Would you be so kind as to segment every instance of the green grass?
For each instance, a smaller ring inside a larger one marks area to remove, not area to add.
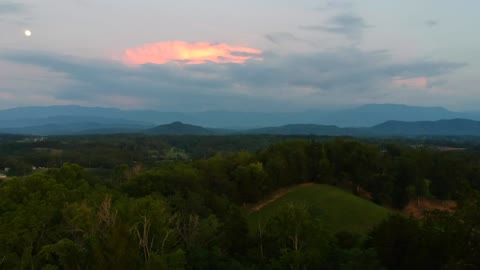
[[[356,232],[365,232],[380,222],[392,213],[390,210],[375,204],[369,201],[332,186],[324,185],[314,185],[310,186],[302,186],[294,188],[286,194],[275,201],[267,205],[257,212],[252,212],[249,217],[249,222],[252,226],[257,224],[259,220],[263,222],[273,215],[289,202],[304,203],[309,207],[313,215],[320,220],[325,229],[331,232],[345,231]]]

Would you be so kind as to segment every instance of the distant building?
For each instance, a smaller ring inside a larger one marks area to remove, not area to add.
[[[10,170],[10,168],[9,167],[5,167],[4,170],[5,172],[9,172]]]

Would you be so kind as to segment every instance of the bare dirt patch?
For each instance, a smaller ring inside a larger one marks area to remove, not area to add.
[[[423,198],[417,200],[413,200],[406,206],[402,212],[407,215],[420,219],[423,218],[426,212],[438,210],[439,211],[454,212],[457,207],[457,203],[454,201],[445,201],[431,200]]]

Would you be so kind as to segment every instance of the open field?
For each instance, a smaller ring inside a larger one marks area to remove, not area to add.
[[[391,210],[385,208],[335,187],[327,185],[309,185],[302,185],[291,188],[288,192],[284,190],[272,197],[273,198],[254,207],[249,217],[249,222],[253,225],[259,221],[263,222],[283,207],[286,203],[291,202],[304,203],[309,206],[314,216],[318,218],[328,231],[336,232],[344,230],[354,232],[364,232],[371,228],[380,222],[390,214]]]

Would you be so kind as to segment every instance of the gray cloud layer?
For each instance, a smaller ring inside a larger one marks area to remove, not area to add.
[[[322,31],[335,34],[339,34],[344,35],[352,39],[356,39],[361,38],[365,29],[369,27],[363,18],[359,16],[351,14],[341,14],[333,17],[329,20],[327,25],[313,25],[301,26],[299,27],[305,30],[316,31]]]
[[[425,21],[426,25],[430,27],[434,27],[438,25],[438,21],[434,20],[430,20],[432,19]]]
[[[392,77],[408,78],[425,77],[429,78],[447,74],[466,65],[462,63],[425,61],[416,61],[398,64],[392,61],[387,51],[378,51],[368,52],[352,48],[298,55],[282,56],[268,53],[264,55],[264,61],[252,61],[241,65],[235,64],[227,64],[179,65],[174,63],[163,65],[149,65],[130,67],[117,62],[73,58],[68,56],[37,52],[18,51],[0,54],[0,59],[47,68],[50,71],[63,73],[74,82],[72,86],[57,92],[55,99],[76,100],[95,103],[100,96],[140,98],[145,102],[145,107],[180,110],[228,109],[233,110],[268,110],[282,108],[287,110],[287,102],[296,102],[289,108],[303,107],[307,104],[326,103],[330,101],[361,96],[368,99],[391,87]],[[113,99],[111,104],[104,105],[115,106]]]
[[[304,43],[310,45],[314,45],[314,43],[305,39],[300,38],[288,32],[272,32],[274,33],[269,33],[265,35],[265,38],[272,43],[279,45],[279,44],[292,42],[299,43]]]
[[[353,2],[347,1],[341,1],[335,0],[337,1],[329,1],[323,6],[316,8],[317,10],[322,11],[340,9],[348,9],[353,7]]]
[[[2,1],[4,2],[0,2],[0,15],[2,14],[19,13],[24,11],[25,9],[24,5],[18,3],[7,1]]]

